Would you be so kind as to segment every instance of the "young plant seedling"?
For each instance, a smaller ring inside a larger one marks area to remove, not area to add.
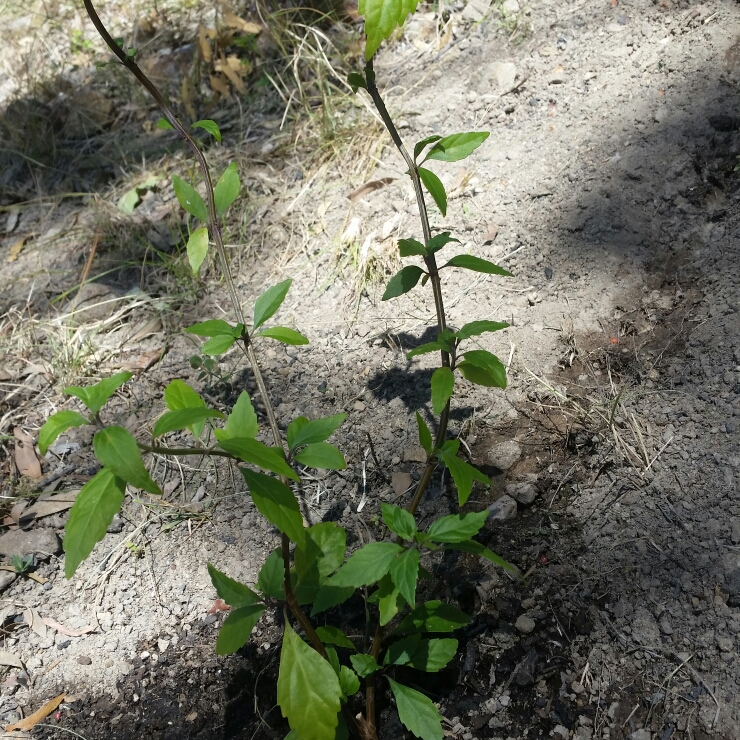
[[[431,376],[430,401],[436,419],[434,433],[417,410],[418,439],[427,456],[423,472],[407,508],[384,502],[380,508],[389,539],[368,543],[348,554],[346,530],[332,521],[306,526],[293,487],[307,468],[343,470],[347,462],[338,448],[328,441],[346,419],[344,412],[315,420],[300,416],[289,421],[284,440],[257,359],[257,350],[265,340],[304,346],[309,340],[295,328],[267,325],[287,297],[290,279],[269,288],[254,302],[251,325],[244,315],[224,251],[220,221],[239,195],[240,181],[235,163],[227,166],[214,187],[207,161],[196,141],[135,62],[135,53],[109,36],[90,0],[83,0],[91,20],[116,57],[152,95],[164,114],[158,125],[175,129],[194,153],[205,187],[205,200],[192,183],[173,175],[173,186],[180,205],[193,219],[187,254],[194,274],[199,272],[213,243],[229,293],[235,320],[206,319],[184,330],[204,341],[200,351],[211,359],[237,348],[244,352],[256,382],[274,444],[259,442],[260,420],[245,390],[231,409],[211,409],[197,391],[179,379],[170,381],[164,392],[165,412],[156,420],[146,441],[134,438],[104,407],[131,375],[123,372],[91,386],[65,389],[83,406],[54,414],[40,431],[39,445],[42,455],[60,434],[75,426],[94,425],[93,451],[103,467],[81,490],[70,513],[64,541],[65,573],[69,579],[103,536],[124,500],[127,485],[158,496],[163,492],[146,467],[145,454],[225,457],[238,465],[256,509],[281,533],[279,546],[270,553],[252,586],[240,583],[208,563],[209,574],[219,597],[232,608],[221,628],[215,648],[220,655],[239,651],[268,607],[282,603],[285,619],[276,699],[290,727],[289,740],[335,740],[351,736],[376,740],[376,692],[384,685],[392,692],[401,723],[422,740],[443,740],[440,711],[426,695],[396,679],[399,666],[433,674],[456,658],[458,642],[453,633],[469,624],[470,618],[452,604],[420,598],[420,579],[432,578],[423,563],[449,550],[480,556],[518,576],[518,570],[475,539],[485,524],[488,512],[456,513],[438,518],[420,530],[415,513],[437,468],[444,465],[456,485],[459,507],[466,504],[476,482],[489,486],[489,478],[458,456],[460,440],[447,438],[451,399],[461,380],[488,387],[506,388],[505,365],[491,352],[468,345],[469,339],[507,328],[504,322],[472,319],[455,332],[447,326],[441,279],[443,269],[458,268],[505,278],[511,273],[475,255],[455,255],[439,266],[438,253],[456,240],[449,232],[432,234],[424,196],[427,192],[442,215],[447,214],[448,196],[431,163],[457,162],[471,155],[488,137],[487,131],[430,136],[414,144],[412,156],[405,146],[377,88],[373,54],[417,5],[399,0],[361,0],[359,10],[365,17],[366,63],[363,70],[348,77],[353,89],[366,89],[406,165],[419,205],[421,238],[407,237],[397,242],[401,259],[416,259],[390,279],[382,299],[395,299],[421,285],[431,287],[437,318],[437,339],[408,352],[408,360],[426,353],[439,353],[439,366]],[[365,639],[350,638],[337,623],[316,627],[313,619],[359,595],[365,602]],[[169,434],[185,431],[193,436],[193,445],[180,448],[160,444]],[[221,143],[221,132],[212,120],[193,123]]]

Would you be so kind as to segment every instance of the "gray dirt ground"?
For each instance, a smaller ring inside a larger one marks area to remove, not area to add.
[[[454,599],[474,617],[458,665],[427,687],[440,704],[450,738],[662,739],[740,738],[740,340],[740,191],[734,167],[740,152],[740,17],[736,3],[556,2],[534,1],[518,15],[520,43],[506,43],[514,28],[496,8],[479,24],[475,7],[451,9],[457,37],[440,52],[425,49],[435,22],[427,7],[409,22],[405,36],[381,54],[375,70],[408,142],[432,134],[484,128],[493,134],[470,161],[437,169],[453,196],[446,219],[436,213],[433,225],[460,236],[459,250],[492,258],[516,274],[512,280],[451,273],[445,287],[451,325],[475,318],[508,319],[512,327],[482,342],[510,365],[510,387],[501,393],[466,385],[457,396],[451,433],[465,440],[473,461],[495,478],[492,490],[475,490],[469,508],[493,507],[502,518],[488,522],[482,541],[529,573],[525,586],[467,558],[430,562],[440,580],[434,595]],[[62,691],[73,695],[51,720],[88,738],[278,738],[286,734],[272,695],[280,614],[261,622],[250,645],[236,657],[216,658],[213,647],[221,618],[205,567],[208,562],[250,583],[278,538],[255,512],[234,472],[223,466],[154,463],[168,493],[162,505],[129,497],[123,519],[68,583],[60,555],[44,559],[38,570],[46,586],[20,577],[3,591],[4,649],[22,659],[25,670],[10,667],[2,687],[0,721],[10,723]],[[417,216],[398,155],[386,147],[372,178],[398,178],[351,205],[347,195],[362,182],[346,163],[328,163],[311,178],[295,181],[292,165],[244,176],[274,206],[251,224],[250,248],[239,264],[238,284],[247,296],[280,279],[296,278],[281,321],[306,331],[310,348],[268,350],[264,368],[281,418],[348,411],[349,419],[335,439],[348,458],[348,470],[303,483],[306,518],[339,520],[357,542],[380,534],[376,518],[381,500],[405,501],[404,485],[420,475],[414,410],[427,406],[432,359],[404,360],[434,320],[431,299],[423,290],[387,305],[371,284],[356,303],[352,277],[335,275],[334,249],[351,250],[353,232],[358,264],[388,262],[398,236],[418,236]],[[182,377],[225,405],[252,381],[240,372],[227,383],[201,383],[186,361],[194,349],[178,329],[199,318],[229,314],[226,293],[214,282],[172,312],[163,296],[106,288],[120,312],[90,336],[101,356],[100,374],[168,344],[168,353],[119,393],[111,413],[134,432],[143,432],[162,409],[161,392],[169,378]],[[20,317],[32,284],[54,294],[73,284],[44,263],[60,232],[49,234],[41,213],[24,212],[19,228],[46,234],[7,268],[3,300],[6,317]],[[39,401],[16,407],[6,400],[0,434],[21,423],[32,435],[63,400],[53,364],[44,353],[22,379]],[[71,432],[64,439],[78,446],[48,464],[48,472],[67,466],[60,489],[79,487],[93,462],[89,438]],[[96,627],[81,637],[9,623],[27,607],[73,630]],[[423,518],[454,508],[454,491],[439,475],[420,513]],[[381,713],[384,738],[401,737],[397,716],[387,705]],[[50,341],[53,316],[39,306],[38,341]],[[143,221],[169,198],[165,183],[139,217]],[[6,354],[7,372],[39,355]],[[52,726],[35,729],[34,737],[68,737]],[[65,514],[38,521],[60,534]],[[2,241],[4,254],[17,239],[14,233]],[[61,239],[58,254],[76,246]],[[136,550],[124,546],[136,532]],[[85,220],[70,207],[67,218]]]

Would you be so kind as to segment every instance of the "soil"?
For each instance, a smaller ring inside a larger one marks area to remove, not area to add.
[[[459,3],[450,9],[454,33],[437,47],[437,18],[425,5],[376,61],[376,71],[405,140],[462,130],[491,130],[486,143],[465,163],[436,168],[451,195],[448,215],[433,212],[433,227],[461,238],[449,254],[468,252],[492,259],[516,274],[510,279],[450,271],[443,282],[451,326],[486,317],[512,324],[480,342],[509,365],[509,388],[495,391],[464,383],[455,397],[450,431],[494,485],[475,489],[466,508],[509,511],[509,518],[489,519],[480,540],[527,574],[521,583],[469,556],[430,558],[425,597],[450,599],[474,618],[457,636],[462,650],[449,668],[433,676],[401,675],[438,701],[449,738],[737,739],[740,723],[740,180],[735,170],[740,154],[740,17],[734,2],[532,2],[515,12],[511,0],[503,6]],[[384,536],[377,519],[381,501],[407,502],[401,483],[421,475],[414,411],[430,414],[431,354],[406,361],[405,351],[435,336],[432,297],[422,290],[385,304],[377,277],[396,270],[395,241],[418,233],[418,217],[402,162],[367,112],[346,101],[338,116],[350,122],[327,156],[279,132],[282,109],[267,96],[255,112],[224,101],[214,113],[235,150],[211,148],[212,159],[243,158],[244,208],[229,224],[236,280],[244,301],[286,276],[295,279],[280,320],[308,334],[309,348],[268,347],[262,364],[280,420],[348,412],[336,441],[348,459],[348,470],[304,480],[301,499],[307,521],[338,520],[354,545]],[[10,575],[2,598],[4,648],[24,664],[7,668],[0,698],[0,722],[9,725],[64,691],[66,701],[31,734],[56,738],[282,738],[288,730],[274,702],[282,613],[269,609],[247,646],[232,657],[215,656],[215,637],[223,617],[205,567],[208,562],[250,584],[279,538],[255,510],[235,469],[217,462],[155,460],[151,469],[166,491],[162,501],[130,493],[119,520],[70,582],[65,580],[62,555],[38,552],[34,573],[47,583]],[[4,493],[15,502],[41,487],[14,474],[13,428],[35,434],[51,412],[70,405],[61,389],[129,366],[137,371],[105,413],[143,438],[162,409],[161,391],[172,377],[191,383],[219,408],[254,386],[235,352],[223,358],[214,376],[204,377],[188,363],[197,348],[181,329],[197,320],[229,315],[228,298],[214,268],[200,282],[188,279],[168,171],[184,172],[185,160],[171,134],[138,134],[158,113],[133,89],[91,83],[88,92],[116,102],[131,94],[130,108],[76,134],[52,165],[0,174],[7,234],[1,239],[0,406]],[[88,433],[72,429],[41,463],[45,491],[77,490],[96,470]],[[418,515],[422,522],[456,509],[455,489],[439,470]],[[117,198],[153,171],[159,177],[130,216],[116,210]],[[68,156],[86,135],[105,165],[88,171]],[[405,736],[388,695],[379,704],[382,738]],[[357,603],[334,613],[351,635],[363,635]],[[45,528],[62,536],[66,512],[37,518],[29,532]],[[6,91],[5,116],[35,101],[20,90]],[[102,196],[83,200],[61,197],[74,180]],[[93,276],[70,303],[94,241]],[[188,14],[168,43],[198,35]],[[72,87],[90,72],[90,62],[64,74]],[[319,136],[299,114],[290,113],[296,132]],[[4,519],[7,529],[29,528],[17,511]],[[326,31],[334,40],[352,33],[339,23]],[[41,31],[20,25],[29,44]],[[146,152],[157,164],[133,168]],[[106,161],[105,144],[124,142]],[[370,179],[380,188],[355,190]]]

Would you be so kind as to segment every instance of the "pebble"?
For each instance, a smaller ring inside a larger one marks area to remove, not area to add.
[[[532,618],[526,615],[520,615],[517,619],[515,623],[515,628],[520,632],[524,634],[529,634],[533,632],[536,626],[536,624]]]
[[[515,64],[507,62],[496,62],[491,66],[492,77],[498,87],[501,91],[511,88],[515,83],[517,71]]]
[[[33,554],[41,558],[52,556],[61,553],[61,546],[57,535],[51,529],[34,529],[26,532],[21,529],[7,532],[0,537],[0,554],[9,557],[15,554],[23,556]]]
[[[731,535],[731,540],[734,545],[740,544],[740,517],[733,517],[730,519]]]
[[[537,494],[535,487],[530,483],[520,483],[516,484],[510,484],[506,486],[506,493],[522,505],[529,505],[533,503]]]
[[[518,0],[505,0],[502,5],[503,11],[507,14],[518,14],[520,11],[520,6]]]
[[[406,472],[397,472],[392,475],[391,484],[395,494],[400,495],[404,493],[412,484],[412,478],[410,474]]]
[[[83,665],[91,665],[92,661],[90,657],[86,656],[78,656],[77,661],[78,664]]]
[[[8,571],[0,571],[0,592],[2,592],[16,580],[17,576],[16,572]]]
[[[731,652],[734,646],[734,642],[732,638],[721,636],[717,638],[717,644],[719,648],[722,652]]]
[[[508,470],[520,459],[522,452],[520,445],[513,441],[506,441],[495,445],[488,451],[488,462],[501,470]]]
[[[652,736],[651,731],[641,728],[627,736],[628,740],[651,740]]]
[[[504,495],[488,507],[489,514],[489,518],[493,520],[503,521],[515,518],[517,513],[517,506],[516,501],[507,495]]]
[[[659,621],[659,628],[662,634],[667,635],[671,635],[675,632],[666,616],[662,616]]]

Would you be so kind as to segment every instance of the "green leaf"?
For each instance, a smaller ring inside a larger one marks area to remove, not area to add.
[[[404,539],[411,540],[418,530],[414,517],[411,513],[406,510],[392,504],[382,503],[381,507],[383,519],[390,530]]]
[[[461,611],[455,607],[437,600],[427,602],[406,615],[395,631],[396,633],[415,632],[429,633],[440,632],[450,632],[465,626],[471,622],[470,618]]]
[[[273,286],[263,293],[255,302],[253,328],[255,330],[275,314],[284,300],[291,286],[292,280],[288,279]]]
[[[83,387],[71,386],[64,389],[64,393],[70,395],[77,397],[93,414],[97,414],[115,391],[131,378],[133,374],[127,371],[118,373],[91,386]]]
[[[111,426],[97,432],[93,440],[94,452],[99,461],[105,466],[116,476],[136,487],[156,495],[161,495],[162,491],[159,487],[151,478],[142,461],[139,449],[133,436],[125,429],[119,426]]]
[[[412,733],[423,740],[442,740],[444,736],[439,711],[431,700],[422,693],[396,682],[389,677],[389,682],[396,701],[396,705],[401,722]]]
[[[262,336],[274,339],[288,345],[302,345],[309,344],[309,340],[301,333],[293,329],[285,327],[270,327],[259,332],[254,336]]]
[[[217,319],[198,323],[185,329],[185,332],[205,337],[227,336],[235,338],[239,338],[244,328],[243,324],[238,324],[234,327],[223,320]]]
[[[419,141],[415,144],[414,151],[414,160],[416,161],[419,155],[427,145],[434,143],[442,139],[442,137],[438,135],[431,135]]]
[[[42,455],[45,455],[49,447],[57,438],[61,434],[71,428],[89,424],[89,420],[77,412],[69,410],[58,412],[50,417],[42,427],[39,433],[38,446]]]
[[[316,633],[324,643],[336,645],[340,647],[344,647],[352,650],[356,650],[355,646],[349,638],[338,628],[334,626],[325,626],[316,628]]]
[[[444,543],[454,543],[467,540],[476,535],[483,526],[488,516],[488,509],[480,512],[464,514],[455,514],[439,518],[430,526],[427,533],[429,538],[434,541]]]
[[[368,654],[355,654],[350,656],[350,660],[355,670],[360,677],[364,678],[381,669],[373,656]]]
[[[465,371],[461,370],[465,378],[479,384],[496,387],[505,388],[507,384],[506,369],[502,362],[493,354],[484,350],[472,350],[464,353],[464,363],[460,363],[459,367],[466,363]],[[476,374],[470,370],[469,365],[473,366],[485,371],[488,375],[482,379],[488,382],[481,382],[481,376]]]
[[[174,130],[174,128],[170,122],[164,117],[160,117],[156,123],[157,128],[162,129],[167,129]]]
[[[346,533],[344,529],[331,522],[316,524],[306,530],[306,540],[303,548],[296,548],[294,555],[297,580],[295,586],[296,596],[301,604],[311,603],[317,598],[321,587],[324,583],[327,576],[334,572],[343,562],[346,549]]]
[[[379,581],[378,586],[377,595],[380,614],[380,622],[381,626],[385,626],[406,606],[406,602],[397,586],[394,584],[390,575],[386,575]]]
[[[134,211],[136,207],[141,201],[141,197],[136,187],[134,187],[125,192],[119,199],[117,203],[117,207],[123,214],[131,215]]]
[[[234,609],[228,616],[221,627],[216,643],[216,655],[228,655],[234,653],[247,643],[255,626],[264,612],[266,607],[262,604],[255,604]]]
[[[177,379],[170,382],[164,391],[164,398],[165,404],[170,411],[175,411],[188,408],[200,408],[205,407],[205,401],[188,385],[181,380]],[[195,437],[200,437],[205,424],[205,422],[198,422],[189,427]]]
[[[366,60],[370,60],[379,47],[382,41],[389,38],[396,26],[402,26],[408,14],[413,13],[416,9],[419,0],[359,0],[358,13],[364,17],[366,38],[365,55]]]
[[[208,211],[205,203],[202,198],[191,185],[177,175],[173,175],[172,178],[175,195],[183,209],[203,222],[208,223]]]
[[[480,543],[472,540],[455,543],[445,544],[445,550],[454,550],[477,555],[486,558],[491,562],[520,577],[522,576],[518,568],[504,559],[497,555]]]
[[[453,393],[454,387],[454,375],[452,371],[449,367],[440,367],[433,373],[431,381],[432,397],[432,406],[435,414],[440,414],[446,405]]]
[[[219,440],[219,446],[231,454],[246,462],[257,466],[263,469],[294,480],[299,481],[299,477],[286,461],[281,448],[269,447],[263,443],[251,437],[243,437],[239,438],[228,438]]]
[[[219,215],[223,215],[239,194],[241,182],[239,178],[237,164],[233,162],[228,166],[219,179],[214,189],[214,199],[216,210]]]
[[[449,260],[443,267],[453,266],[487,274],[492,274],[509,277],[513,277],[513,274],[504,269],[487,260],[470,255],[458,255]]]
[[[328,584],[334,586],[351,586],[355,588],[371,585],[381,579],[389,570],[394,559],[403,549],[400,545],[388,542],[374,542],[366,545],[354,552],[342,567],[329,579]]]
[[[426,423],[418,411],[416,413],[416,418],[418,429],[419,443],[428,455],[431,455],[433,448],[433,441],[431,433]]]
[[[302,549],[305,545],[305,531],[299,505],[291,490],[285,485],[276,479],[266,475],[241,468],[242,473],[248,486],[250,494],[257,508],[264,517],[279,530],[284,533]]]
[[[346,468],[346,461],[342,454],[336,447],[329,443],[323,442],[309,444],[295,455],[295,461],[312,468],[332,470],[341,470]]]
[[[441,351],[450,352],[451,350],[449,344],[439,341],[427,343],[415,348],[406,354],[406,359],[411,359],[416,356],[429,353],[436,351]]]
[[[200,128],[207,131],[209,133],[216,139],[219,144],[222,140],[222,136],[219,128],[215,121],[208,119],[200,120],[192,124],[192,128]]]
[[[411,657],[408,664],[411,667],[428,672],[437,672],[446,666],[454,657],[457,652],[458,646],[458,640],[451,638],[444,638],[442,639],[420,640],[417,650]]]
[[[449,162],[453,162],[461,160],[467,157],[485,141],[490,136],[489,132],[470,132],[466,133],[454,134],[441,139],[429,151],[424,161],[430,159]]]
[[[414,239],[402,239],[398,241],[399,253],[401,257],[420,256],[424,256],[428,253],[423,244]]]
[[[356,590],[352,587],[338,587],[327,583],[321,586],[314,600],[311,615],[312,617],[328,609],[343,603],[351,597]]]
[[[230,438],[254,438],[257,434],[259,430],[259,423],[248,393],[243,390],[238,397],[237,401],[227,419],[225,430],[226,436]]]
[[[434,200],[442,216],[446,216],[447,206],[447,195],[441,180],[431,171],[425,168],[418,167],[418,171],[422,182]]]
[[[203,407],[195,407],[177,410],[166,413],[158,419],[152,432],[152,436],[156,438],[173,431],[176,431],[191,427],[210,418],[225,418],[221,412]]]
[[[272,552],[263,565],[258,576],[256,587],[264,596],[277,599],[284,599],[284,594],[283,586],[284,578],[284,564],[282,559],[281,550],[278,548]]]
[[[83,486],[76,498],[66,525],[63,546],[65,554],[65,577],[70,580],[80,563],[88,557],[97,542],[103,539],[115,515],[119,512],[124,499],[125,481],[116,477],[111,470],[103,468]]]
[[[210,339],[202,346],[201,351],[205,354],[211,356],[218,356],[223,354],[230,349],[236,340],[233,336],[214,336]]]
[[[293,441],[290,443],[290,427],[288,431],[289,443],[291,451],[301,446],[326,441],[346,419],[347,413],[340,413],[335,415],[301,423],[300,428],[293,437]],[[294,423],[298,421],[297,418]]]
[[[254,591],[247,586],[227,576],[222,572],[217,569],[210,563],[207,564],[208,570],[213,585],[217,592],[219,597],[230,606],[237,608],[257,604],[261,604],[261,599]]]
[[[466,503],[472,491],[472,486],[474,479],[485,485],[491,485],[491,481],[482,473],[476,468],[470,465],[458,457],[454,451],[442,449],[437,454],[444,462],[451,474],[458,490],[458,495],[459,505],[462,506]]]
[[[193,274],[197,275],[201,266],[207,255],[209,244],[209,236],[207,227],[202,227],[193,231],[190,236],[187,245],[187,252],[188,258]]]
[[[488,332],[493,332],[508,328],[509,324],[505,322],[500,322],[481,320],[467,323],[461,329],[456,332],[454,336],[462,340]]]
[[[338,677],[331,665],[297,635],[287,621],[285,625],[277,689],[277,699],[283,715],[301,740],[326,740],[333,737],[337,723],[343,694]]]
[[[383,665],[407,665],[417,650],[421,639],[421,635],[417,633],[397,641],[389,646],[383,661]]]
[[[291,452],[296,446],[295,441],[299,432],[309,421],[307,417],[303,416],[299,416],[290,423],[287,430],[286,435],[288,445]]]
[[[402,596],[411,607],[415,607],[415,602],[416,588],[418,579],[419,557],[419,551],[414,548],[406,550],[393,560],[390,567],[390,574],[394,583],[398,588]]]
[[[383,301],[398,297],[412,290],[416,285],[424,272],[420,267],[414,265],[410,265],[403,268],[390,280],[382,297]]]
[[[459,240],[450,236],[450,232],[443,232],[436,235],[430,239],[427,245],[428,252],[432,254],[435,253],[441,249],[447,244],[451,242],[459,242]]]
[[[343,695],[347,698],[353,695],[359,691],[360,683],[358,676],[353,670],[346,666],[341,666],[339,678]]]
[[[361,74],[357,73],[350,73],[348,76],[347,81],[355,94],[359,88],[367,89],[367,84],[364,78]]]

